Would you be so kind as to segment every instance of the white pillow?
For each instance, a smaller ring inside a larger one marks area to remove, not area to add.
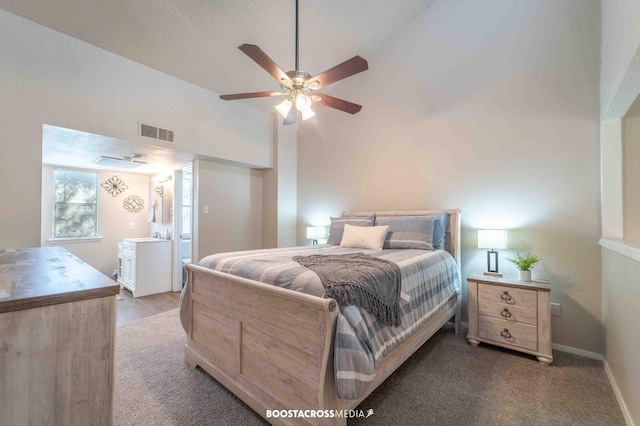
[[[389,226],[376,226],[368,227],[356,226],[345,224],[344,227],[344,231],[340,245],[341,248],[358,248],[374,250],[382,250]]]

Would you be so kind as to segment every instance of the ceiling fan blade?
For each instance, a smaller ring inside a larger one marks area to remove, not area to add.
[[[264,69],[276,79],[280,83],[283,79],[287,81],[290,79],[284,71],[256,45],[248,44],[243,44],[238,48]]]
[[[266,91],[262,92],[257,92],[245,93],[225,95],[220,95],[220,98],[224,100],[234,100],[252,98],[266,97],[279,96],[285,95],[286,93],[271,91]]]
[[[313,102],[329,107],[337,109],[351,114],[355,114],[361,110],[362,106],[357,104],[352,103],[338,98],[332,97],[328,95],[317,93],[312,96]]]
[[[338,81],[364,71],[368,69],[368,64],[366,60],[360,56],[356,56],[317,75],[310,80],[309,81],[309,86],[317,82],[317,89],[324,87]]]

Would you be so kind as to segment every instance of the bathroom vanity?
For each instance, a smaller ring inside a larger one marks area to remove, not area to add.
[[[118,244],[118,253],[120,273],[118,279],[119,284],[131,291],[134,297],[138,297],[171,291],[172,267],[172,245],[170,240],[166,240],[154,238],[128,238]]]

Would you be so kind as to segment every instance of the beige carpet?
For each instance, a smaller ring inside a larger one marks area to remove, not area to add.
[[[441,330],[415,354],[358,408],[365,410],[374,409],[374,415],[365,420],[355,418],[349,425],[528,425],[624,425],[624,420],[600,362],[555,351],[553,365],[544,368],[532,357],[484,345],[473,349],[462,336],[457,336],[449,330]],[[178,309],[136,321],[119,328],[117,332],[115,410],[115,425],[253,425],[266,424],[264,420],[202,370],[190,368],[183,360],[183,348],[186,338],[179,322]]]

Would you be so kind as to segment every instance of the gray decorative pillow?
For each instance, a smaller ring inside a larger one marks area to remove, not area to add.
[[[399,216],[387,219],[378,219],[375,225],[388,225],[389,229],[385,239],[384,249],[415,249],[434,250],[433,238],[436,216],[432,215],[430,216]]]
[[[433,239],[433,249],[445,249],[446,230],[448,223],[448,213],[440,213],[442,214],[433,215],[435,218],[434,224]]]
[[[344,230],[344,225],[347,224],[355,226],[366,226],[368,227],[373,226],[375,219],[375,215],[368,217],[358,217],[354,216],[346,217],[331,217],[331,224],[329,232],[329,237],[327,241],[328,244],[336,245],[340,245],[342,238]]]

